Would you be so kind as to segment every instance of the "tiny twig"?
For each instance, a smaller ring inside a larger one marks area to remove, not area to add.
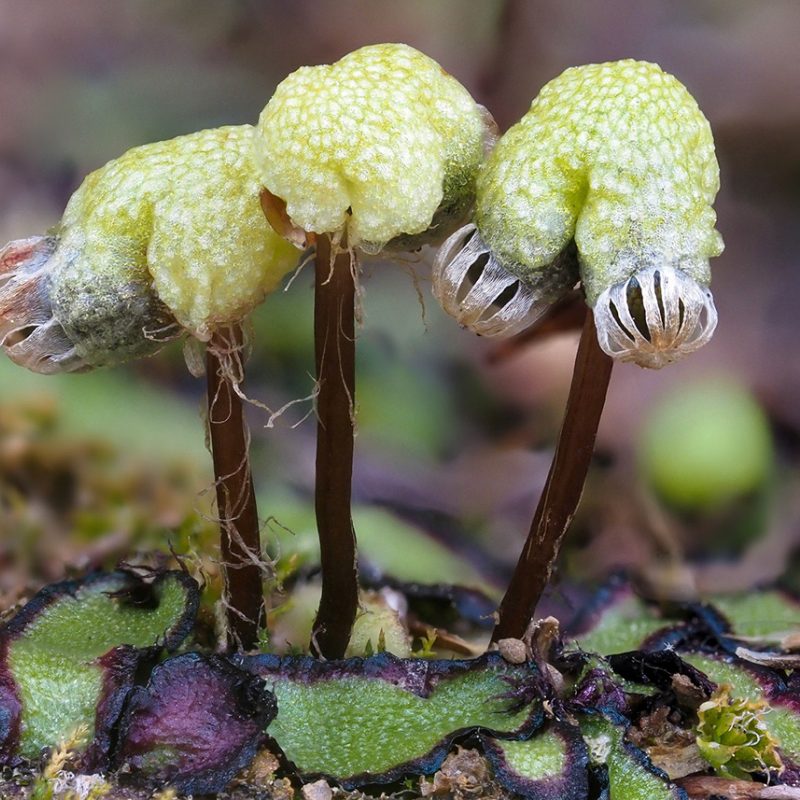
[[[707,775],[691,775],[675,781],[685,791],[690,800],[713,800],[713,798],[725,798],[729,800],[800,800],[800,788],[780,785],[768,786],[760,782],[745,780],[739,780]]]
[[[354,442],[353,407],[355,395],[355,282],[348,251],[332,254],[330,237],[320,234],[316,239],[315,278],[315,356],[318,386],[317,405],[318,424],[317,433],[315,505],[321,553],[322,594],[311,640],[311,650],[315,655],[330,659],[344,656],[358,608],[358,584],[355,535],[351,517],[351,490]]]
[[[593,314],[589,311],[586,316],[576,357],[575,366],[564,419],[551,466],[524,548],[498,612],[498,621],[492,636],[493,642],[506,638],[522,638],[550,577],[561,543],[579,502],[592,456],[598,426],[604,404],[613,362],[598,346]]]
[[[234,385],[235,376],[243,375],[241,356],[243,337],[240,325],[233,325],[214,334],[206,353],[208,401],[208,422],[214,468],[217,502],[221,533],[221,556],[224,578],[228,644],[230,648],[252,649],[257,645],[259,629],[264,627],[266,618],[262,584],[260,532],[248,452],[248,439],[241,398]],[[222,354],[231,363],[222,364]]]

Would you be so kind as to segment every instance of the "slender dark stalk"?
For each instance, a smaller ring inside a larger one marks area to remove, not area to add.
[[[358,608],[358,584],[355,534],[351,518],[351,490],[353,455],[353,412],[355,396],[355,288],[349,253],[339,253],[332,258],[330,238],[321,234],[316,240],[315,279],[315,356],[318,385],[317,408],[318,424],[317,435],[315,507],[321,553],[322,591],[320,605],[312,631],[311,650],[315,655],[330,659],[344,656]]]
[[[259,523],[248,452],[248,440],[241,399],[234,389],[232,378],[244,375],[241,357],[243,336],[240,325],[233,325],[215,334],[207,350],[206,359],[208,401],[208,422],[216,485],[217,504],[221,531],[221,548],[225,593],[228,647],[232,649],[251,649],[257,645],[259,629],[266,625],[265,603],[263,595]]]
[[[562,541],[579,503],[592,455],[598,426],[604,405],[613,362],[598,346],[593,314],[589,311],[584,322],[564,419],[549,473],[532,522],[530,532],[508,588],[500,606],[498,620],[492,636],[493,642],[505,638],[522,638],[551,575]]]

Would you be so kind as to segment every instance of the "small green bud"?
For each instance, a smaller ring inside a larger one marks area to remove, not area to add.
[[[296,262],[296,252],[265,225],[259,201],[260,188],[251,159],[252,127],[240,126],[203,131],[164,142],[136,147],[88,176],[69,201],[62,220],[51,236],[12,242],[0,252],[0,343],[13,360],[39,372],[77,371],[120,362],[156,351],[168,339],[185,332],[206,341],[217,327],[239,320],[252,310]]]
[[[702,756],[720,775],[735,779],[751,779],[753,773],[762,773],[773,769],[782,771],[783,765],[777,749],[779,744],[766,727],[765,718],[768,707],[763,701],[751,701],[730,697],[731,686],[721,685],[711,698],[699,707],[696,742]]]
[[[479,176],[474,227],[455,233],[436,261],[435,290],[446,309],[465,324],[486,335],[511,334],[530,323],[549,304],[581,281],[587,302],[595,311],[600,346],[611,356],[657,368],[702,345],[712,334],[717,318],[707,285],[710,279],[708,260],[723,250],[712,205],[720,182],[710,127],[691,95],[676,79],[653,64],[628,60],[570,68],[543,88],[526,115],[500,139]]]
[[[394,247],[419,248],[426,236],[442,238],[462,221],[474,202],[475,178],[489,135],[488,113],[475,103],[463,86],[427,56],[404,44],[382,44],[360,48],[334,64],[301,68],[285,78],[260,116],[255,144],[259,172],[264,188],[284,201],[292,224],[308,232],[346,235],[347,243],[375,253],[389,243]]]
[[[640,437],[638,459],[643,475],[659,496],[674,506],[688,510],[714,509],[742,497],[764,485],[770,473],[774,459],[772,439],[766,415],[749,392],[735,383],[708,381],[682,387],[663,399],[647,418]]]

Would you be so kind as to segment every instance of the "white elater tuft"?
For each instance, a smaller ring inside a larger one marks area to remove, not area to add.
[[[700,348],[710,340],[716,327],[718,318],[711,292],[678,268],[658,266],[640,270],[625,281],[612,285],[600,294],[594,308],[598,339],[601,348],[611,357],[623,361],[631,361],[643,367],[657,369],[675,361]]]
[[[532,324],[548,307],[548,302],[543,300],[533,288],[523,283],[499,264],[488,247],[483,241],[474,224],[470,223],[458,230],[447,239],[438,251],[433,267],[433,292],[445,311],[462,325],[482,336],[512,336]]]

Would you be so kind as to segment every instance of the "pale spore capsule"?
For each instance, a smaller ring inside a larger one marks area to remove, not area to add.
[[[286,212],[293,225],[307,232],[345,237],[348,245],[373,253],[383,249],[416,249],[426,242],[442,239],[463,221],[474,203],[476,174],[487,147],[494,141],[495,129],[489,113],[474,101],[464,87],[430,58],[405,44],[378,44],[358,49],[333,64],[299,68],[282,82],[260,116],[255,139],[256,158],[263,187],[286,203]]]
[[[581,281],[587,303],[594,309],[600,345],[611,356],[656,369],[707,343],[718,319],[709,287],[709,259],[723,251],[712,205],[720,184],[711,128],[693,98],[678,80],[651,63],[629,60],[570,68],[543,88],[526,115],[501,138],[478,177],[474,224],[456,232],[441,249],[434,268],[434,291],[448,313],[483,335],[510,335],[527,326],[553,302]]]
[[[89,175],[70,199],[61,222],[49,235],[11,242],[0,253],[0,343],[13,360],[37,372],[81,371],[156,352],[166,340],[187,333],[206,342],[217,327],[239,321],[255,307],[297,261],[296,251],[265,224],[259,201],[260,187],[252,161],[252,126],[235,126],[208,130],[133,149]]]

